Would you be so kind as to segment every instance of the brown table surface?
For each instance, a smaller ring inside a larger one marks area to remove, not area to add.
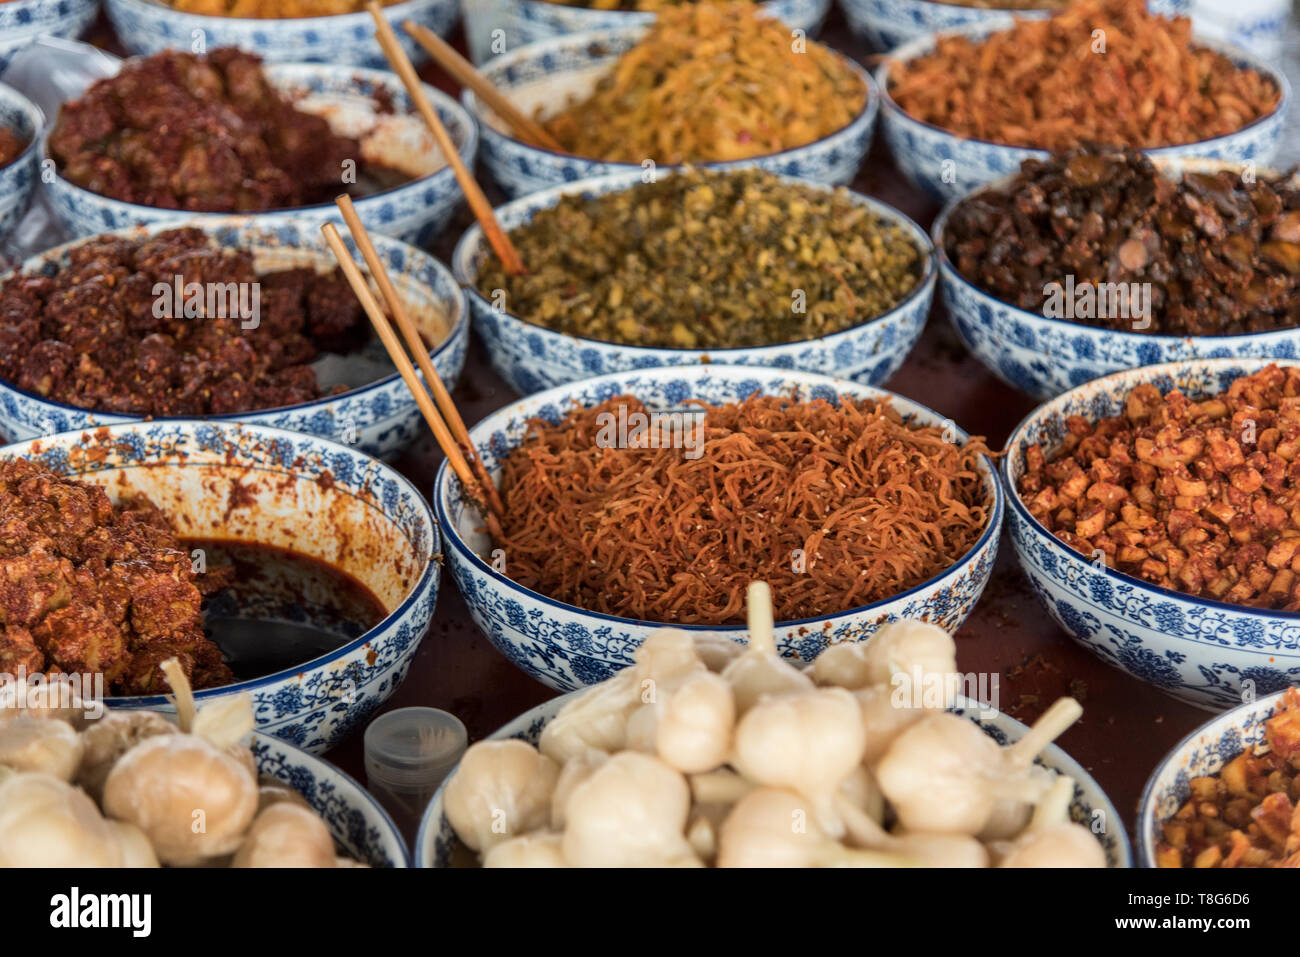
[[[957,633],[958,661],[961,672],[998,674],[1000,709],[1028,723],[1061,694],[1072,694],[1084,704],[1084,718],[1057,742],[1093,775],[1115,804],[1132,839],[1136,806],[1147,777],[1168,750],[1210,716],[1103,663],[1069,637],[1050,619],[1019,570],[1010,542],[1004,534],[993,576],[973,613]],[[380,711],[416,705],[443,708],[461,717],[474,741],[557,693],[514,667],[474,625],[448,571],[444,573],[433,622],[404,681]],[[1018,422],[1035,406],[1032,400],[1001,382],[965,350],[948,322],[937,300],[920,341],[901,369],[883,387],[924,404],[999,449]],[[939,208],[904,181],[889,157],[877,128],[876,142],[852,188],[893,204],[927,229]],[[454,397],[468,425],[519,398],[493,371],[476,339]],[[428,495],[443,454],[427,433],[395,464]],[[362,734],[358,731],[324,756],[364,783]],[[870,52],[849,34],[836,7],[820,40],[864,62]],[[457,238],[472,220],[465,210],[431,250],[446,262]],[[102,18],[88,38],[115,53],[123,53]],[[452,93],[457,86],[436,67],[426,65],[421,71],[427,80]],[[488,187],[495,203],[504,197]],[[454,44],[465,50],[459,31]]]

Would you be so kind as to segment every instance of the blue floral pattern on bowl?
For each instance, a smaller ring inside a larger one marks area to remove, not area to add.
[[[98,11],[99,0],[8,0],[0,4],[0,72],[4,71],[15,54],[38,37],[44,35],[66,38],[75,38],[92,23]]]
[[[202,36],[207,49],[233,45],[258,54],[268,62],[316,62],[387,69],[387,60],[374,38],[374,23],[368,11],[327,16],[286,18],[249,18],[203,15],[176,10],[160,0],[105,0],[107,15],[128,51],[134,55],[150,55],[166,49],[191,49],[196,36]],[[458,0],[411,0],[383,8],[407,52],[417,62],[428,57],[401,26],[408,21],[419,24],[444,37],[451,32],[459,12]]]
[[[394,371],[340,394],[277,409],[213,415],[207,421],[247,423],[307,433],[351,445],[371,455],[393,456],[411,442],[424,427],[418,407],[401,377]],[[451,333],[429,354],[441,378],[452,388],[463,368],[468,348],[469,321],[464,293],[445,266],[423,251],[378,234],[373,241],[417,324],[429,329],[432,312],[445,316]],[[250,249],[267,269],[309,263],[320,269],[333,269],[336,263],[317,227],[307,222],[286,222],[271,228],[228,221],[224,227],[205,222],[200,225],[221,247]],[[46,399],[0,379],[0,440],[14,442],[65,431],[141,420],[140,416],[93,411]],[[66,264],[72,251],[85,239],[45,252],[23,264],[22,271],[35,272]],[[137,238],[173,227],[173,223],[122,230],[117,234]],[[367,348],[379,362],[387,363],[386,355],[376,342]]]
[[[339,565],[361,579],[393,611],[375,627],[331,652],[287,671],[195,693],[199,702],[246,691],[252,696],[257,729],[317,755],[363,724],[402,681],[431,620],[438,592],[440,538],[431,508],[417,489],[394,469],[355,450],[306,435],[262,427],[207,421],[165,420],[64,433],[0,448],[0,456],[38,461],[66,475],[107,488],[116,495],[128,490],[145,494],[176,521],[182,537],[238,539],[295,548]],[[175,710],[163,695],[107,698],[109,707]],[[249,506],[233,507],[226,490],[236,481],[252,497]],[[303,513],[313,513],[315,520],[303,527]],[[384,562],[376,565],[372,554],[384,552]]]
[[[39,141],[42,135],[43,115],[36,105],[8,85],[0,84],[0,127],[9,130],[28,144],[21,154],[6,165],[0,167],[0,243],[15,230],[27,210],[36,180],[38,168]],[[5,4],[0,4],[0,17],[2,17]]]
[[[1177,336],[1115,330],[1061,319],[1051,319],[1004,302],[983,291],[960,274],[946,252],[943,233],[948,219],[960,200],[944,209],[931,228],[940,275],[940,294],[948,316],[966,347],[989,369],[1009,385],[1043,401],[1100,376],[1145,365],[1202,358],[1263,358],[1290,359],[1300,356],[1300,327],[1231,336]],[[1214,170],[1224,168],[1221,162],[1159,161],[1172,175],[1188,169]],[[998,189],[1000,182],[983,188]]]
[[[518,393],[526,394],[600,374],[664,366],[710,362],[728,365],[758,365],[825,373],[877,386],[898,370],[919,337],[928,315],[937,276],[929,237],[913,221],[891,207],[855,192],[849,198],[901,227],[926,256],[924,275],[906,299],[887,313],[846,330],[825,337],[764,347],[712,350],[630,346],[577,337],[547,329],[495,308],[476,288],[477,276],[489,253],[480,225],[473,225],[460,240],[452,258],[453,272],[468,292],[475,331],[487,349],[494,368]],[[518,199],[495,210],[504,229],[512,230],[530,221],[537,211],[554,206],[564,195],[577,194],[587,197],[633,188],[642,181],[639,173],[622,173],[552,188]],[[802,182],[811,188],[827,188],[821,184]]]
[[[317,227],[326,220],[342,224],[341,214],[333,203],[246,214],[200,213],[146,206],[112,199],[75,185],[56,172],[44,189],[54,211],[71,236],[88,236],[136,225],[202,223],[252,222],[267,229],[300,220]],[[358,214],[370,232],[395,237],[419,246],[428,244],[449,222],[464,199],[451,167],[445,166],[434,173],[354,201]],[[265,71],[272,85],[292,98],[311,97],[314,111],[326,108],[348,117],[373,114],[377,95],[388,96],[396,113],[413,113],[412,103],[400,80],[392,73],[355,67],[309,64],[267,64]],[[478,145],[477,125],[467,112],[451,98],[426,84],[424,89],[467,165],[472,168]],[[48,156],[48,148],[43,144],[42,157]]]
[[[883,105],[882,130],[891,154],[905,178],[940,202],[951,202],[978,187],[1016,172],[1023,160],[1030,158],[1047,159],[1048,151],[1003,145],[983,140],[967,138],[909,116],[893,100],[889,93],[891,65],[910,60],[933,50],[937,39],[927,34],[897,47],[876,71],[875,80]],[[1145,150],[1152,158],[1196,158],[1268,165],[1276,152],[1291,99],[1290,86],[1282,72],[1249,53],[1225,43],[1197,36],[1197,44],[1222,53],[1239,66],[1251,68],[1272,79],[1283,95],[1274,111],[1234,133],[1188,144]],[[948,31],[944,35],[958,35],[978,39],[1010,26],[1013,21],[1006,17]]]
[[[1157,848],[1162,839],[1161,825],[1178,811],[1189,796],[1191,778],[1214,775],[1241,753],[1265,742],[1264,722],[1273,715],[1281,701],[1285,688],[1266,693],[1267,689],[1259,688],[1260,697],[1237,698],[1235,707],[1199,727],[1180,742],[1154,770],[1148,780],[1139,803],[1136,838],[1138,867],[1156,868]]]
[[[486,79],[528,114],[538,105],[553,113],[570,96],[589,92],[596,79],[645,34],[644,28],[627,28],[562,36],[521,47],[491,59],[479,69]],[[499,121],[470,90],[462,92],[462,102],[479,122],[483,139],[482,161],[500,186],[513,198],[554,186],[616,173],[642,172],[642,164],[598,161],[526,144],[505,133]],[[862,110],[846,127],[807,145],[752,159],[734,162],[694,164],[704,168],[733,168],[755,164],[776,173],[833,185],[848,185],[869,148],[880,99],[866,71],[845,57],[842,61],[861,77],[868,92]],[[659,171],[670,170],[673,166],[659,166]]]
[[[1121,817],[1095,780],[1063,750],[1054,744],[1048,746],[1036,760],[1036,764],[1072,777],[1076,786],[1070,809],[1072,820],[1089,827],[1104,847],[1108,866],[1115,868],[1131,867],[1131,850]],[[444,783],[435,794],[424,814],[415,842],[414,866],[418,868],[448,868],[459,842],[443,811]],[[543,703],[516,718],[488,737],[495,740],[518,738],[536,746],[546,725],[573,695],[565,695]],[[988,708],[960,696],[952,712],[968,718],[1004,746],[1021,738],[1029,730],[1025,725],[1000,712],[990,718]]]
[[[1020,19],[1040,19],[1051,15],[1049,10],[1019,10],[984,8],[925,0],[841,0],[841,7],[852,31],[869,42],[877,51],[888,51],[903,43],[925,35],[981,24],[1014,16]],[[1192,0],[1150,0],[1147,7],[1162,16],[1189,15]]]
[[[501,4],[499,28],[504,31],[504,49],[509,50],[545,39],[577,33],[647,25],[654,20],[654,12],[599,9],[543,0],[506,0]],[[808,37],[816,37],[831,6],[831,0],[765,0],[758,4],[760,10],[795,29],[803,29]]]
[[[274,778],[299,793],[323,819],[336,843],[353,859],[374,868],[406,868],[409,864],[409,852],[399,830],[388,813],[373,796],[352,778],[331,764],[274,737],[254,732],[251,747],[260,773]]]
[[[1237,378],[1267,366],[1268,360],[1213,359],[1166,363],[1108,375],[1071,390],[1030,413],[1009,438],[1001,467],[1009,495],[1008,525],[1011,541],[1028,581],[1051,617],[1069,634],[1104,661],[1191,704],[1215,711],[1241,703],[1243,688],[1266,693],[1300,681],[1300,614],[1249,608],[1196,597],[1160,587],[1102,565],[1068,547],[1031,516],[1016,490],[1023,474],[1025,449],[1037,442],[1049,456],[1064,438],[1068,416],[1081,415],[1092,421],[1122,413],[1124,397],[1138,384],[1154,383],[1164,394],[1176,386],[1195,399],[1222,392]]]
[[[483,560],[492,548],[477,512],[466,500],[459,482],[443,464],[432,492],[450,569],[473,619],[497,649],[521,669],[548,686],[564,692],[599,682],[631,663],[634,650],[659,624],[595,613],[559,602],[517,584]],[[803,372],[764,368],[708,365],[671,367],[608,374],[548,390],[505,407],[477,424],[469,433],[490,474],[499,474],[501,460],[523,439],[530,419],[540,417],[557,422],[574,403],[587,408],[620,394],[633,394],[652,408],[675,408],[688,398],[697,398],[715,404],[739,401],[754,393],[836,401],[840,395],[890,401],[899,413],[919,423],[951,428],[959,443],[968,438],[955,425],[917,403],[885,391],[845,380]],[[969,552],[944,572],[892,598],[821,618],[777,623],[776,642],[784,656],[810,661],[830,643],[864,640],[888,620],[924,619],[953,631],[966,619],[986,584],[995,558],[1004,505],[1002,489],[990,460],[981,459],[991,508],[988,526]],[[742,640],[745,626],[683,626],[688,630]]]

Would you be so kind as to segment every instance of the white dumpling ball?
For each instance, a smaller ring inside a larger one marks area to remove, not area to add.
[[[336,851],[333,840],[323,820],[311,809],[290,801],[277,801],[258,814],[233,859],[232,868],[334,868],[336,861]]]
[[[460,839],[471,849],[482,852],[499,843],[545,826],[550,821],[552,797],[559,773],[559,766],[528,743],[515,739],[482,741],[470,746],[444,790],[444,812]]]
[[[81,737],[72,726],[59,719],[18,716],[0,724],[0,764],[18,771],[27,771],[48,774],[63,781],[71,781],[81,761],[84,748]]]

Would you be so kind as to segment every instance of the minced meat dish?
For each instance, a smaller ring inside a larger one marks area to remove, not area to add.
[[[48,144],[61,176],[81,187],[110,198],[155,207],[207,212],[251,212],[329,202],[344,189],[345,162],[351,161],[359,171],[364,165],[359,142],[333,133],[326,119],[300,110],[267,82],[259,57],[231,48],[220,48],[204,56],[171,50],[127,63],[116,76],[96,81],[80,99],[63,105]]]
[[[272,408],[317,399],[322,394],[310,362],[321,352],[348,352],[364,344],[370,327],[341,273],[319,274],[307,267],[256,274],[251,252],[217,247],[201,230],[188,228],[162,232],[140,241],[106,235],[75,248],[67,265],[52,274],[15,274],[0,284],[0,377],[36,395],[84,408],[137,415],[204,415]],[[205,290],[243,289],[243,303],[257,308],[241,312],[233,295],[219,298],[174,296],[177,279]],[[200,298],[204,314],[188,316],[183,306]],[[171,305],[160,310],[158,288]]]
[[[168,519],[151,503],[138,497],[114,506],[101,488],[64,478],[43,465],[26,460],[0,460],[0,673],[16,674],[20,665],[30,674],[45,672],[103,673],[105,686],[114,694],[156,694],[169,690],[159,664],[176,656],[196,689],[229,684],[234,679],[218,648],[204,635],[201,617],[202,595],[226,584],[219,573],[197,576]]]

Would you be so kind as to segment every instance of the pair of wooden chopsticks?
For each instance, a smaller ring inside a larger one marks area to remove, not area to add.
[[[505,510],[499,494],[470,439],[467,429],[449,393],[429,358],[428,349],[407,312],[349,197],[344,194],[335,201],[406,344],[424,376],[428,391],[421,382],[387,316],[376,300],[335,225],[326,222],[321,229],[345,276],[411,393],[455,473],[470,496],[479,499],[487,519],[489,532],[496,538],[502,537],[500,522]]]
[[[522,274],[525,270],[519,254],[497,220],[489,202],[461,157],[451,137],[426,95],[414,67],[393,30],[383,15],[377,0],[371,0],[366,6],[376,24],[376,38],[394,71],[401,79],[408,93],[452,169],[472,211],[484,230],[485,235],[507,272],[513,275]]]

